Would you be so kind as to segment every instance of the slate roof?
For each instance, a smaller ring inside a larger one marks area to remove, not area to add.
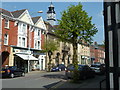
[[[49,23],[50,22],[44,21],[45,24],[48,28],[48,33],[51,34],[49,33],[53,34],[53,31],[51,31],[55,28]]]
[[[39,20],[41,16],[36,16],[38,17],[32,17],[33,22],[34,24]]]
[[[13,17],[12,13],[8,11],[1,8],[0,9],[0,13],[4,13],[3,14],[8,16]]]
[[[17,18],[26,10],[28,9],[21,9],[23,10],[19,10],[11,12],[15,18]]]

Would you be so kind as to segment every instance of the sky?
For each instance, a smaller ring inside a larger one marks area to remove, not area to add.
[[[98,44],[102,44],[104,40],[104,25],[103,21],[104,23],[103,19],[104,20],[102,12],[103,12],[103,2],[81,2],[83,6],[83,10],[84,10],[89,14],[87,15],[92,16],[92,24],[93,22],[96,26],[98,30],[98,32],[93,38],[93,40],[98,42]],[[7,10],[10,11],[14,11],[24,9],[28,9],[29,12],[32,17],[38,16],[42,16],[42,17],[46,22],[47,15],[48,7],[50,4],[50,2],[2,2],[2,8]],[[67,9],[68,6],[72,5],[76,5],[79,3],[77,2],[53,2],[53,4],[55,8],[56,15],[56,19],[61,19],[61,13],[62,11]],[[41,11],[42,9],[43,13],[38,13],[36,12]]]

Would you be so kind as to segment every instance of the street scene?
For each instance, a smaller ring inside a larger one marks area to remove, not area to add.
[[[39,88],[47,90],[51,88],[51,89],[55,88],[53,89],[60,88],[76,88],[74,89],[81,88],[89,88],[98,89],[100,84],[100,81],[104,79],[106,77],[103,75],[96,75],[95,78],[85,79],[87,80],[81,80],[80,83],[75,84],[73,83],[68,82],[71,80],[67,80],[65,77],[65,73],[64,71],[58,72],[50,72],[38,71],[34,71],[36,72],[32,72],[28,74],[27,73],[25,77],[18,77],[11,79],[12,78],[7,79],[9,78],[4,78],[2,81],[2,88],[13,88],[13,90],[16,88],[27,88],[34,89]],[[105,87],[105,83],[103,83],[104,85],[102,85],[102,88],[106,88]]]
[[[83,89],[98,90],[109,90],[111,89],[116,90],[120,90],[120,44],[120,0],[114,0],[109,2],[106,0],[87,2],[83,1],[75,2],[57,2],[53,0],[48,2],[21,2],[23,1],[17,2],[13,1],[13,2],[2,1],[2,7],[0,7],[0,60],[0,79],[2,82],[2,90],[13,89],[17,90],[18,89],[43,89],[47,90],[70,89],[85,90]]]

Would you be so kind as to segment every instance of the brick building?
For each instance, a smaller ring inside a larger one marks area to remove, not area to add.
[[[90,53],[91,63],[104,63],[105,55],[105,48],[104,47],[97,44],[97,42],[95,42],[93,46],[92,44],[90,47]]]
[[[8,65],[11,66],[23,67],[27,70],[25,71],[31,71],[33,69],[45,69],[45,55],[41,54],[40,51],[42,50],[41,47],[41,42],[42,40],[41,35],[46,29],[46,25],[45,27],[44,22],[42,18],[43,17],[34,17],[32,18],[29,14],[28,10],[27,9],[19,10],[11,12],[8,11],[3,9],[0,9],[1,14],[2,26],[2,40],[1,44],[2,60],[2,66]]]

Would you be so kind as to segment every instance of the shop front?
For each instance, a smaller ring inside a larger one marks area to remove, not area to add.
[[[39,61],[37,60],[39,59],[33,56],[33,51],[32,50],[28,50],[28,48],[14,47],[13,48],[13,66],[18,66],[16,67],[24,69],[26,73],[34,70],[37,68],[37,65]]]

